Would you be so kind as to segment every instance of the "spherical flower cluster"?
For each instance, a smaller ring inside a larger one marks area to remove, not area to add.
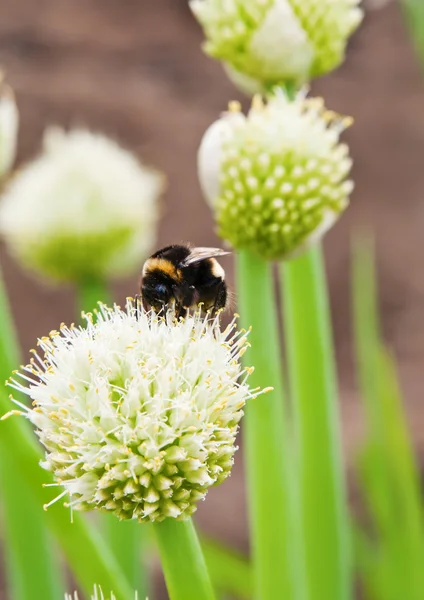
[[[297,254],[319,240],[337,219],[348,203],[348,197],[353,187],[352,181],[346,179],[351,168],[348,147],[339,142],[340,133],[350,123],[349,119],[325,110],[321,99],[306,99],[301,93],[291,102],[282,91],[264,104],[260,98],[255,98],[248,116],[243,116],[237,103],[230,104],[230,110],[207,130],[200,146],[198,158],[199,179],[205,196],[214,209],[220,236],[234,247],[248,249],[268,259],[288,258]]]
[[[158,173],[141,165],[133,155],[102,135],[82,130],[74,130],[68,133],[55,128],[45,133],[43,153],[14,177],[7,189],[0,205],[0,229],[11,251],[24,266],[45,277],[58,281],[80,281],[87,279],[124,275],[137,269],[154,244],[157,215],[157,201],[164,184],[163,177]]]
[[[177,322],[170,311],[163,317],[141,311],[129,300],[125,312],[116,306],[112,309],[102,305],[95,318],[87,318],[86,328],[62,327],[39,341],[44,357],[35,352],[31,363],[15,375],[9,384],[30,396],[34,406],[23,413],[34,424],[38,437],[47,451],[43,467],[53,473],[57,482],[66,489],[58,498],[68,493],[70,506],[77,510],[99,509],[112,512],[121,519],[136,519],[140,521],[160,521],[167,517],[185,519],[195,511],[197,502],[204,497],[209,487],[220,483],[230,476],[238,427],[247,398],[258,396],[258,390],[249,389],[246,380],[252,369],[241,367],[239,359],[247,347],[247,332],[236,331],[235,320],[222,332],[217,317],[212,321],[197,312]]]
[[[12,167],[15,159],[16,153],[19,118],[18,110],[15,101],[13,91],[7,86],[3,84],[0,93],[0,179],[7,175]],[[2,83],[2,78],[0,73],[0,86]]]
[[[190,5],[195,15],[204,28],[206,37],[205,49],[208,54],[223,61],[236,83],[246,88],[259,88],[282,84],[288,81],[302,82],[333,70],[343,61],[347,40],[362,20],[362,12],[358,6],[360,0],[250,0],[191,0]]]

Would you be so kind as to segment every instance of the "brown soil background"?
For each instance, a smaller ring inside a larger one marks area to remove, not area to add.
[[[169,180],[157,247],[182,239],[201,245],[218,244],[209,210],[202,200],[196,176],[196,148],[205,129],[226,106],[229,99],[242,99],[225,77],[220,65],[206,58],[200,50],[202,34],[183,0],[3,0],[0,9],[0,60],[15,91],[21,115],[19,163],[36,154],[44,127],[52,122],[65,126],[81,124],[108,134],[166,173]],[[376,237],[383,322],[386,338],[396,351],[413,434],[421,456],[424,450],[424,408],[422,396],[422,370],[424,351],[424,84],[396,3],[392,2],[379,11],[370,12],[350,45],[347,61],[338,71],[314,84],[314,92],[324,95],[329,107],[355,117],[356,124],[346,135],[355,161],[354,172],[356,187],[348,212],[325,241],[341,390],[343,438],[349,467],[361,433],[361,417],[355,384],[350,323],[349,286],[349,237],[361,227],[374,230]],[[51,289],[25,275],[1,248],[1,260],[24,351],[33,346],[36,338],[74,317],[74,295],[72,289]],[[204,529],[242,549],[247,549],[242,457],[239,453],[231,480],[211,493],[199,510],[197,519]],[[136,277],[114,285],[115,297],[120,302],[135,291]],[[233,269],[230,259],[224,263],[232,287]]]

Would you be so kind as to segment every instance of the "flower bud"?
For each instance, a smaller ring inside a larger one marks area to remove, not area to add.
[[[319,76],[336,68],[343,61],[347,40],[362,20],[362,12],[358,6],[360,0],[334,0],[327,2],[319,0],[238,0],[191,0],[190,5],[193,12],[203,27],[206,35],[205,52],[222,61],[234,82],[245,89],[252,90],[252,83],[256,80],[258,90],[291,81],[302,83],[310,78]]]
[[[213,321],[199,313],[190,314],[185,320],[175,321],[171,312],[162,317],[136,309],[129,300],[126,311],[102,305],[94,322],[87,316],[87,327],[69,328],[65,326],[39,341],[43,356],[35,352],[31,363],[15,374],[9,384],[32,398],[32,406],[24,414],[33,424],[47,455],[42,466],[51,472],[65,491],[56,498],[69,494],[69,505],[77,510],[98,509],[114,513],[118,518],[142,521],[161,521],[166,518],[186,519],[195,511],[198,501],[204,498],[209,488],[222,482],[230,475],[238,427],[246,400],[258,395],[259,389],[250,390],[246,382],[251,369],[242,367],[239,360],[247,344],[247,332],[236,332],[234,320],[224,331],[220,330],[218,317]]]
[[[347,177],[352,165],[347,146],[339,142],[340,134],[351,121],[325,109],[321,99],[305,99],[303,93],[291,102],[282,91],[264,104],[260,98],[256,97],[247,116],[242,115],[238,103],[232,103],[228,112],[208,129],[201,143],[198,156],[199,179],[205,196],[215,212],[219,235],[237,249],[248,249],[267,259],[279,259],[294,256],[319,240],[338,218],[346,207],[353,184]]]
[[[74,130],[68,133],[58,129],[48,129],[44,137],[44,149],[41,155],[17,173],[7,188],[0,204],[0,231],[5,238],[11,253],[27,268],[51,280],[80,282],[87,279],[101,279],[129,274],[136,270],[154,245],[157,216],[157,201],[165,183],[162,175],[141,165],[133,155],[104,136],[81,130]]]

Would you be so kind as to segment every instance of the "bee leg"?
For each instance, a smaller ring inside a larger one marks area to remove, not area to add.
[[[180,317],[184,318],[187,314],[189,308],[194,305],[196,294],[196,288],[192,285],[179,289],[175,294],[176,300],[176,318],[179,319]]]
[[[185,317],[187,313],[187,308],[183,306],[180,304],[176,304],[175,307],[175,316],[178,321],[181,318],[185,318]]]
[[[217,293],[215,299],[214,306],[213,304],[212,314],[215,315],[221,310],[225,308],[227,301],[227,289],[225,281],[221,281],[217,287]]]
[[[138,319],[141,311],[141,307],[143,307],[144,311],[147,312],[149,307],[148,306],[142,296],[142,295],[137,293],[134,298],[136,311],[135,310],[136,319]]]

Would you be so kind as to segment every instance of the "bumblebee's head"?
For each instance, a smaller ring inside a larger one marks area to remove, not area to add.
[[[173,282],[167,278],[164,274],[159,271],[154,271],[143,276],[141,283],[141,293],[145,308],[152,308],[157,312],[159,311],[169,304],[173,298]]]

